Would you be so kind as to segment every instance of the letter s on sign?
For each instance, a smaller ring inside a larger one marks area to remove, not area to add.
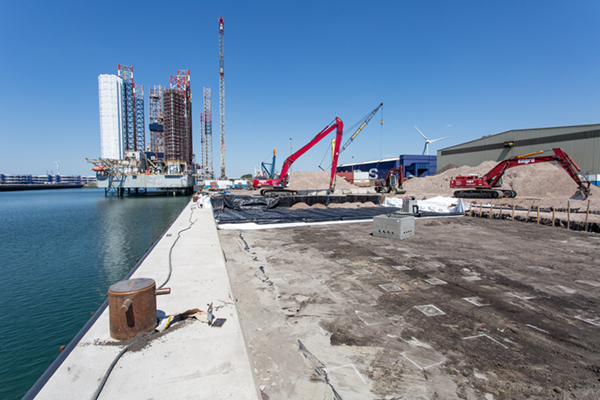
[[[378,177],[378,170],[377,168],[373,168],[369,170],[369,179],[377,179]]]

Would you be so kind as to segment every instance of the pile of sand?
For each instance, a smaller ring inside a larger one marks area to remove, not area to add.
[[[517,191],[518,197],[551,198],[567,199],[574,195],[577,189],[577,185],[561,167],[548,163],[540,163],[514,167],[507,170],[503,177],[502,189],[511,189]],[[459,175],[477,175],[482,176],[493,168],[498,163],[494,161],[486,161],[476,167],[464,166],[451,169],[434,176],[419,178],[414,178],[408,181],[404,185],[409,194],[433,194],[451,197],[455,190],[450,188],[450,180]],[[600,198],[600,189],[592,186],[593,198]]]
[[[293,210],[302,209],[309,209],[310,207],[310,206],[303,202],[299,202],[294,204],[289,208]]]
[[[327,206],[323,204],[318,203],[313,205],[312,207],[303,202],[299,202],[290,207],[290,208],[294,210],[301,209],[311,209],[309,208],[315,209],[338,208],[350,208],[373,207],[378,206],[372,202],[366,202],[362,203],[358,202],[333,203],[331,203]]]
[[[289,181],[289,189],[294,190],[306,190],[329,189],[330,179],[330,171],[298,171],[290,174]],[[336,189],[345,189],[356,188],[357,186],[349,183],[343,178],[338,176],[336,180]]]

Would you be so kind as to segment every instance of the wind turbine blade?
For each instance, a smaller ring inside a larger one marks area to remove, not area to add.
[[[415,126],[414,126],[415,128],[421,135],[425,140],[428,140],[426,136]]]
[[[425,144],[422,155],[428,155],[428,143],[430,142],[426,141]]]
[[[430,143],[437,142],[435,141],[443,140],[451,137],[442,137],[444,138],[433,139],[435,140],[430,140]]]

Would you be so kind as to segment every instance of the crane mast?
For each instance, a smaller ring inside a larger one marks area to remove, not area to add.
[[[225,99],[224,76],[224,21],[223,17],[219,17],[219,60],[220,66],[219,70],[220,78],[220,90],[219,94],[220,98],[220,145],[221,167],[221,179],[226,179],[225,156]]]

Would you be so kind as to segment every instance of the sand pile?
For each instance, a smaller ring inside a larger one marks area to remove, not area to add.
[[[574,195],[577,185],[561,167],[548,163],[541,163],[510,168],[502,178],[503,183],[502,188],[516,190],[519,198],[528,197],[544,198],[549,197],[566,199]],[[451,196],[455,190],[450,188],[450,180],[459,175],[477,175],[481,176],[490,171],[498,162],[486,161],[476,167],[464,166],[448,170],[438,175],[420,178],[414,178],[408,181],[404,185],[409,194],[434,194],[446,196]],[[595,199],[600,197],[600,189],[592,187]]]
[[[363,203],[357,202],[333,203],[330,203],[327,207],[323,204],[314,204],[312,207],[303,202],[299,202],[290,207],[292,210],[303,209],[315,209],[338,208],[350,208],[373,207],[378,206],[372,202],[367,202]]]
[[[289,183],[289,189],[294,190],[306,190],[329,189],[330,171],[298,171],[290,174]],[[343,189],[356,188],[357,186],[349,183],[344,179],[338,176],[336,180],[336,189]]]
[[[310,206],[303,202],[298,202],[291,206],[290,209],[294,210],[301,209],[309,209],[310,207]]]

